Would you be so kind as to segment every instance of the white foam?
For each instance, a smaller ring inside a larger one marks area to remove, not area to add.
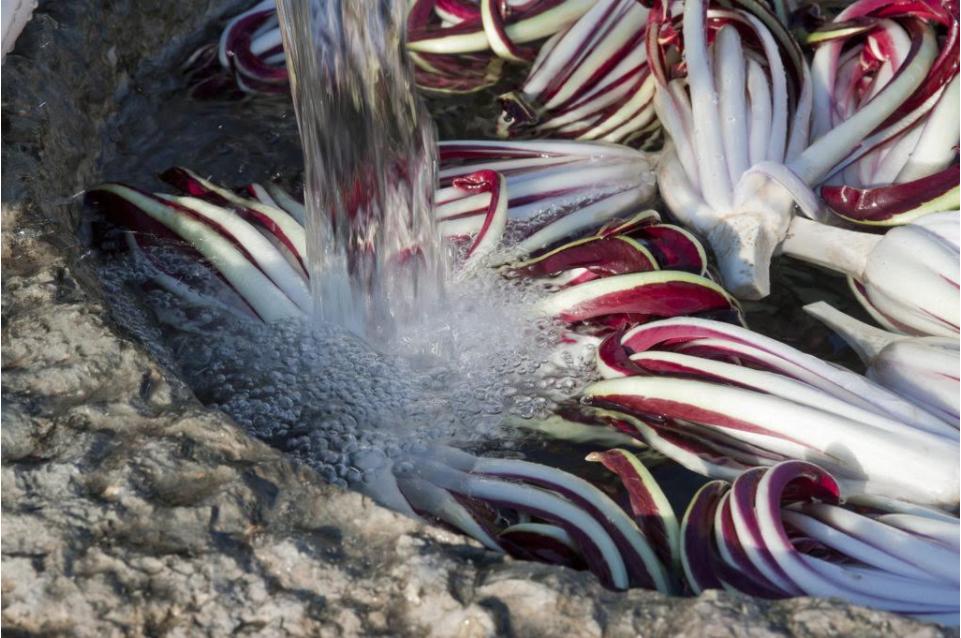
[[[333,483],[363,488],[387,462],[405,458],[409,450],[446,441],[469,447],[495,442],[509,448],[512,430],[504,425],[507,420],[547,418],[559,401],[575,395],[592,377],[592,352],[557,354],[563,327],[528,311],[548,292],[536,282],[504,278],[485,268],[449,287],[447,298],[412,321],[399,325],[389,353],[378,352],[349,331],[331,324],[276,323],[271,325],[241,320],[215,309],[197,309],[163,289],[140,293],[148,274],[126,258],[105,268],[102,276],[119,320],[158,350],[206,405],[225,411],[250,433],[296,455]],[[185,281],[204,282],[200,269],[165,255],[182,272],[174,273]],[[138,306],[146,307],[162,328],[158,331]]]

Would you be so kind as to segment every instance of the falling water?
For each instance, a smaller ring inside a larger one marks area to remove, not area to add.
[[[436,170],[436,136],[432,121],[417,96],[405,48],[406,3],[393,0],[277,0],[297,119],[304,153],[309,268],[316,313],[321,322],[338,324],[382,346],[393,336],[397,324],[415,318],[442,296],[447,256],[432,222],[431,206]]]

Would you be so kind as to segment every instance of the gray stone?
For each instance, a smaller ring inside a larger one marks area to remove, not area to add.
[[[878,636],[939,636],[944,631],[911,620],[824,600],[800,599],[770,603],[715,591],[695,599],[670,598],[646,591],[619,593],[603,590],[589,574],[508,560],[456,535],[402,518],[359,495],[327,486],[318,476],[244,433],[224,415],[204,409],[176,377],[111,320],[80,235],[80,210],[72,195],[99,179],[100,154],[115,142],[108,127],[120,101],[136,93],[141,70],[179,52],[195,27],[227,14],[230,8],[212,0],[163,2],[75,0],[43,3],[3,65],[3,229],[2,623],[12,635],[129,636],[273,636],[424,635],[447,636]]]

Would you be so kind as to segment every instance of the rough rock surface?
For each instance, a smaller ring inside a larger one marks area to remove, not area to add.
[[[43,3],[3,67],[3,136],[2,623],[8,635],[135,636],[240,635],[643,636],[938,636],[943,630],[909,620],[828,601],[804,599],[767,603],[715,592],[696,599],[673,599],[641,590],[618,595],[604,590],[587,574],[506,560],[440,529],[425,527],[384,510],[359,495],[334,489],[269,447],[248,437],[223,415],[206,410],[139,345],[112,324],[77,233],[78,209],[70,196],[98,179],[97,156],[110,135],[102,128],[148,56],[173,49],[195,27],[225,14],[216,0],[155,3],[77,0]]]

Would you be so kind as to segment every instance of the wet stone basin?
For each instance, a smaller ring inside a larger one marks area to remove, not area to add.
[[[264,635],[615,636],[940,635],[939,630],[903,618],[823,600],[799,599],[768,603],[722,592],[693,599],[674,599],[643,590],[619,594],[602,589],[590,574],[505,559],[445,530],[420,525],[377,506],[359,494],[332,486],[311,469],[249,434],[224,413],[206,407],[148,335],[156,326],[116,314],[97,275],[102,255],[92,247],[89,217],[74,195],[103,179],[129,180],[147,188],[159,187],[152,176],[175,163],[203,168],[229,184],[286,175],[300,162],[292,113],[284,98],[198,105],[186,102],[176,69],[186,52],[214,36],[238,3],[176,0],[151,7],[141,2],[43,2],[3,65],[3,161],[2,622],[11,635],[129,636]],[[809,300],[811,288],[824,286],[822,275],[784,269],[789,297],[750,309],[771,334],[799,334],[829,352],[823,334],[790,326],[790,307]],[[485,118],[479,116],[456,129],[441,123],[443,135],[483,134]]]

